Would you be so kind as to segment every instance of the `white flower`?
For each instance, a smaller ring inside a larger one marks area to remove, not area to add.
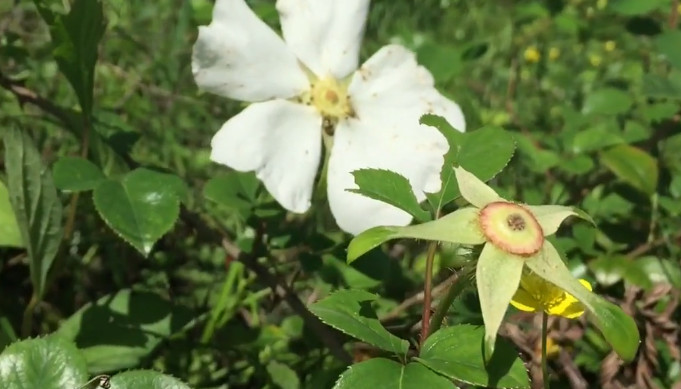
[[[424,192],[437,192],[440,187],[440,171],[448,146],[444,137],[435,129],[418,123],[419,117],[427,112],[442,115],[454,126],[463,131],[466,124],[459,106],[436,92],[431,74],[416,63],[414,54],[397,44],[383,47],[357,69],[360,44],[370,0],[278,0],[276,5],[285,42],[252,12],[243,0],[217,0],[210,25],[201,27],[193,50],[192,69],[198,86],[217,95],[253,103],[225,123],[212,140],[211,159],[239,171],[254,171],[274,198],[289,211],[303,213],[310,207],[312,192],[322,153],[322,138],[333,134],[327,172],[328,200],[335,219],[343,230],[355,234],[377,225],[407,225],[412,217],[401,209],[345,190],[356,187],[351,172],[361,168],[380,168],[394,171],[408,178],[419,200],[425,200]]]

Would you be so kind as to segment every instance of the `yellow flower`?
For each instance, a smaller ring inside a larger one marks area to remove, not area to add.
[[[537,48],[533,46],[529,46],[524,52],[524,58],[527,62],[534,63],[539,62],[541,55]]]
[[[604,43],[604,47],[607,52],[611,52],[615,50],[616,46],[616,42],[609,40]]]
[[[530,312],[544,311],[551,315],[555,315],[570,318],[576,318],[580,316],[584,313],[584,307],[575,297],[556,286],[533,273],[527,273],[522,276],[519,287],[511,301],[511,305],[520,310]],[[590,283],[582,278],[578,281],[590,291],[592,290]]]
[[[597,67],[602,63],[602,57],[596,54],[591,54],[589,57],[589,61],[592,66]]]
[[[549,50],[548,56],[550,60],[556,60],[560,55],[560,51],[558,48],[552,47]]]
[[[597,9],[601,10],[607,7],[608,3],[608,0],[597,0],[597,1],[596,5]]]

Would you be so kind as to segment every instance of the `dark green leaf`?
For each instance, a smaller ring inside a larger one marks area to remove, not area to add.
[[[0,381],[3,389],[66,389],[77,388],[88,380],[86,361],[72,342],[60,337],[52,335],[43,338],[23,340],[7,347],[0,355]]]
[[[601,162],[619,178],[628,183],[637,189],[649,195],[655,194],[658,180],[658,172],[657,161],[651,155],[640,149],[629,145],[619,145],[601,152],[600,157]]]
[[[235,172],[233,172],[226,175],[213,178],[208,181],[204,187],[204,196],[205,198],[223,206],[239,210],[247,210],[253,207],[256,200],[256,194],[258,182],[254,175]]]
[[[139,168],[125,176],[121,182],[110,180],[103,181],[94,189],[94,202],[98,212],[110,227],[126,241],[145,255],[149,254],[155,242],[172,228],[179,215],[180,200],[186,197],[186,188],[181,180],[176,176],[147,169]]]
[[[325,323],[360,340],[380,348],[397,354],[406,355],[409,346],[408,342],[393,335],[384,328],[378,319],[375,311],[371,304],[378,297],[374,294],[360,290],[340,290],[317,302],[309,307],[310,311],[320,318]]]
[[[659,35],[655,39],[655,43],[659,52],[664,55],[671,64],[681,70],[681,31],[677,30],[672,30]]]
[[[642,81],[644,95],[651,97],[662,98],[668,98],[677,100],[681,99],[681,84],[675,82],[670,78],[665,77],[653,74],[645,74]]]
[[[194,315],[182,306],[176,306],[156,294],[149,292],[136,292],[129,290],[122,290],[114,294],[103,297],[93,303],[86,305],[62,323],[57,333],[65,338],[75,341],[87,361],[89,373],[96,374],[124,369],[137,366],[166,338],[179,331],[191,321]]]
[[[46,278],[58,250],[62,237],[62,205],[57,194],[50,171],[43,166],[39,152],[27,134],[15,127],[11,127],[4,136],[5,152],[5,160],[10,198],[21,233],[22,239],[27,249],[30,262],[31,279],[36,295],[42,297],[45,287]]]
[[[75,0],[69,13],[65,15],[56,14],[44,4],[44,0],[34,0],[41,14],[50,27],[50,32],[54,48],[53,55],[61,71],[74,89],[83,112],[87,115],[91,114],[93,105],[94,75],[94,69],[98,54],[97,49],[105,30],[105,26],[101,0]]]
[[[110,389],[190,389],[190,387],[176,378],[155,371],[147,370],[136,370],[132,371],[127,371],[113,376],[110,381]]]
[[[452,382],[417,363],[410,363],[405,366],[397,362],[382,358],[375,358],[367,361],[356,364],[343,373],[336,383],[333,389],[393,389],[397,388],[406,389],[420,389],[424,388],[433,389],[453,389],[457,388]]]
[[[0,246],[24,247],[20,229],[18,225],[16,217],[10,201],[8,190],[4,183],[0,180]]]
[[[387,203],[403,210],[410,214],[420,221],[427,221],[431,219],[430,214],[426,211],[422,209],[415,195],[407,178],[397,173],[388,170],[376,169],[362,169],[351,172],[359,189],[349,189],[349,191],[363,195],[367,197]]]
[[[76,192],[93,190],[97,185],[106,179],[101,170],[91,162],[85,159],[77,157],[61,157],[54,165],[53,172],[55,184],[60,190]]]
[[[583,110],[585,114],[593,113],[597,114],[614,115],[623,113],[629,110],[633,103],[633,99],[625,92],[621,90],[613,88],[606,88],[597,90],[588,95],[584,103]]]
[[[489,362],[486,365],[482,352],[482,345],[484,334],[484,328],[479,326],[465,325],[458,325],[439,330],[427,339],[421,350],[418,361],[432,369],[453,379],[471,384],[489,387],[502,388],[529,388],[530,384],[527,372],[515,349],[507,342],[500,338],[496,340],[495,350]]]

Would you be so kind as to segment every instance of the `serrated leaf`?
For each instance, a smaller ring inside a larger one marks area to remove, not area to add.
[[[600,161],[619,178],[646,194],[651,195],[656,192],[658,179],[658,171],[657,160],[641,149],[628,145],[618,145],[600,153]]]
[[[0,180],[0,246],[21,247],[25,247],[21,236],[21,232],[19,228],[15,214],[10,201],[8,190],[4,183]]]
[[[456,389],[457,387],[449,380],[437,374],[420,364],[416,363],[411,363],[404,365],[394,361],[383,358],[376,358],[356,364],[352,366],[342,374],[333,389],[391,389],[395,388],[408,389],[420,389],[424,388],[433,389]]]
[[[163,374],[159,372],[148,370],[136,370],[132,371],[127,371],[113,376],[110,381],[110,389],[191,389],[188,385],[177,379],[168,375]]]
[[[98,53],[97,48],[105,30],[105,25],[101,0],[75,0],[68,14],[64,15],[54,13],[42,0],[34,0],[43,18],[49,26],[53,45],[53,55],[61,71],[74,89],[83,112],[87,115],[91,115],[93,104],[94,76],[94,69]]]
[[[25,340],[9,345],[0,355],[0,386],[4,389],[24,389],[28,388],[53,389],[76,388],[87,381],[87,368],[85,360],[73,343],[63,338],[52,335],[42,338]]]
[[[111,295],[104,296],[95,302],[84,306],[62,323],[57,333],[65,338],[75,341],[87,361],[89,373],[96,374],[124,369],[138,366],[166,338],[179,331],[193,319],[192,312],[181,306],[175,305],[155,293],[130,291],[126,289]]]
[[[31,279],[36,296],[40,298],[44,292],[47,275],[57,253],[62,237],[62,206],[55,187],[49,170],[42,165],[41,156],[28,134],[13,126],[6,133],[4,137],[5,153],[5,164],[7,175],[9,194],[21,235],[29,256]]]
[[[154,243],[172,228],[179,215],[180,200],[186,196],[186,188],[181,180],[176,176],[142,168],[138,168],[124,177],[120,182],[112,180],[103,181],[95,188],[93,196],[96,208],[100,215],[115,232],[144,255],[148,255],[153,247]]]
[[[395,172],[381,169],[361,169],[352,172],[355,182],[359,189],[349,189],[350,192],[361,194],[367,197],[387,203],[401,209],[410,214],[416,219],[420,221],[427,221],[431,219],[431,215],[426,211],[422,209],[413,191],[409,180],[403,176]]]
[[[99,184],[106,179],[101,169],[91,162],[83,158],[75,157],[62,157],[53,165],[53,174],[56,187],[63,191],[76,192],[93,190]]]
[[[482,352],[482,345],[484,334],[484,327],[469,325],[456,325],[439,330],[430,336],[424,344],[417,360],[432,369],[452,379],[480,386],[499,388],[529,388],[530,386],[528,374],[523,363],[514,347],[501,338],[497,338],[494,354],[486,365]]]
[[[429,201],[434,208],[439,208],[460,196],[459,189],[451,167],[458,165],[473,173],[485,182],[497,175],[509,162],[515,151],[515,140],[511,133],[495,126],[488,126],[463,134],[453,129],[443,118],[433,115],[424,115],[421,119],[421,123],[438,128],[448,140],[450,148],[445,157],[445,162],[442,173],[442,186],[440,192],[427,195]]]
[[[633,100],[629,94],[621,90],[613,88],[602,88],[591,93],[587,96],[582,109],[583,113],[588,114],[592,113],[596,114],[615,115],[627,112],[631,107],[633,103]]]
[[[406,355],[409,345],[407,341],[399,338],[386,330],[377,318],[375,311],[371,305],[373,301],[377,299],[377,295],[361,290],[340,290],[313,304],[309,307],[310,311],[327,324],[353,337],[387,351],[402,355]]]

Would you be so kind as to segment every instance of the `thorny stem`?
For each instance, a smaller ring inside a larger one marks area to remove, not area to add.
[[[439,330],[449,309],[456,298],[470,285],[471,279],[469,276],[470,271],[463,271],[458,277],[450,286],[445,296],[440,301],[431,319],[429,329],[431,334]]]
[[[422,346],[429,334],[432,294],[432,276],[434,259],[437,248],[437,243],[432,241],[429,245],[426,261],[423,308],[422,315],[422,328],[419,346]]]
[[[541,355],[541,363],[544,389],[549,389],[549,377],[547,363],[547,340],[548,314],[544,311],[542,311],[542,323],[541,334],[542,340],[541,348],[542,346]]]

